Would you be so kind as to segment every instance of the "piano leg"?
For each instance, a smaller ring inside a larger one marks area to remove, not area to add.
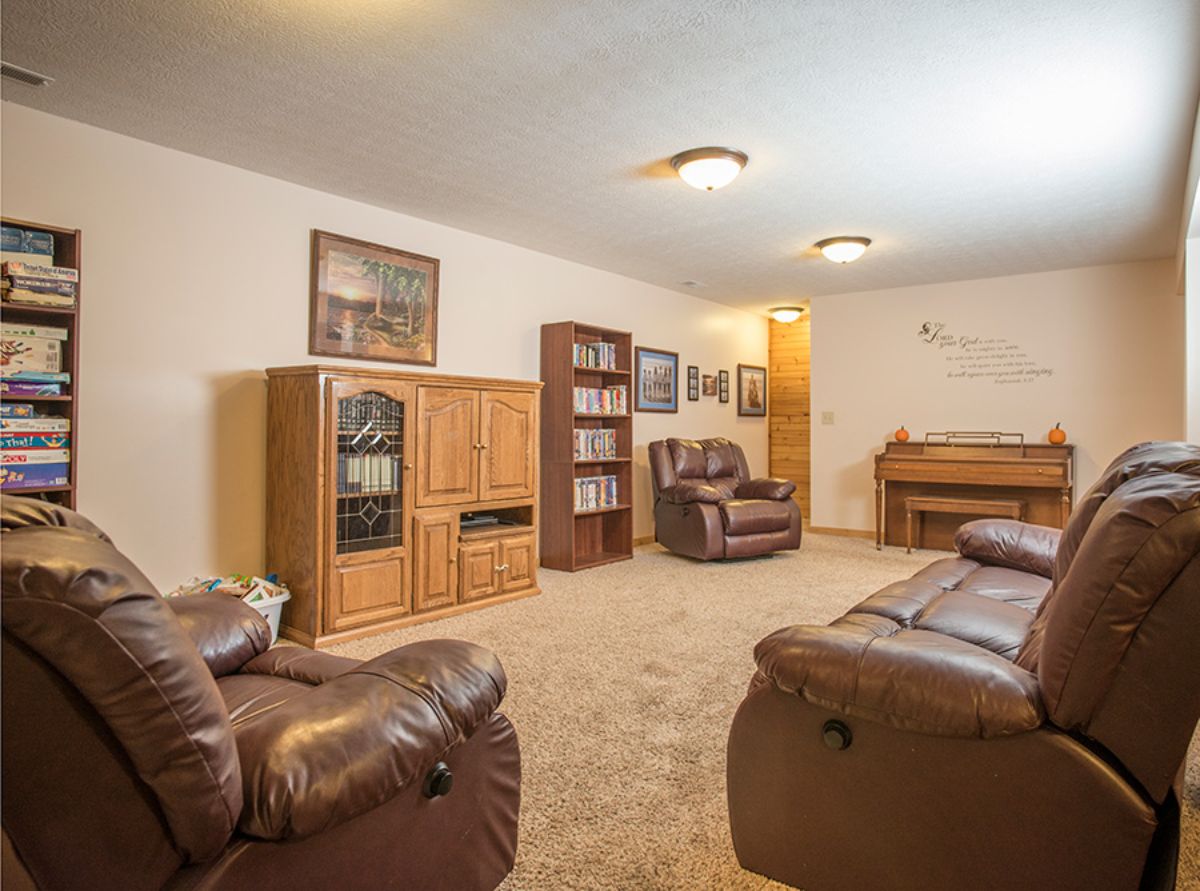
[[[876,480],[875,504],[876,522],[876,544],[877,550],[881,550],[882,538],[882,521],[883,499],[883,484],[882,480]]]
[[[1067,525],[1071,510],[1071,488],[1063,488],[1061,491],[1061,517],[1060,528],[1065,529]]]

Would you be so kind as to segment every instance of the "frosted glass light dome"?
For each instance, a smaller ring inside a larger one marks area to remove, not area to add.
[[[833,262],[845,264],[855,261],[861,257],[871,242],[870,238],[850,236],[840,236],[824,239],[816,243],[816,247],[820,250],[825,258]]]
[[[710,191],[724,187],[734,180],[747,163],[748,157],[742,152],[732,149],[717,147],[704,147],[683,152],[671,158],[671,165],[686,183],[699,190]]]

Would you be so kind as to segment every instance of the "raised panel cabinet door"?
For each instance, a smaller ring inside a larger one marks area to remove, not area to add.
[[[367,559],[353,559],[339,558],[334,566],[331,596],[328,604],[329,630],[335,631],[403,616],[409,613],[404,583],[406,564],[404,554],[397,552],[375,552]]]
[[[539,394],[522,391],[485,391],[480,394],[481,416],[481,460],[480,499],[485,501],[534,496],[535,463],[534,437],[538,435],[536,412]]]
[[[415,517],[413,542],[414,554],[414,577],[413,592],[415,613],[452,605],[456,602],[459,581],[457,569],[459,528],[457,512]]]
[[[479,391],[445,387],[423,386],[418,390],[417,481],[416,505],[420,507],[456,504],[478,500],[479,482]]]
[[[532,535],[525,535],[500,540],[500,581],[501,591],[505,593],[521,590],[536,586],[536,559],[535,540]]]
[[[460,582],[459,598],[462,603],[494,595],[499,591],[499,545],[495,542],[479,542],[460,545],[459,550]]]

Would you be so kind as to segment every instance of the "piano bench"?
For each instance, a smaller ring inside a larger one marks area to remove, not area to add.
[[[1022,520],[1024,511],[1024,502],[1016,500],[910,496],[904,499],[906,514],[906,553],[911,553],[912,549],[913,514],[917,513],[918,529],[918,548],[920,544],[921,513],[926,511],[983,516],[1005,517],[1016,520]]]

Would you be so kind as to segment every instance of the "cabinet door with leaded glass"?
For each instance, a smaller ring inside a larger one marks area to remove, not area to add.
[[[412,501],[412,434],[415,403],[414,389],[409,385],[338,379],[328,383],[328,415],[331,425],[327,490],[330,494],[327,546],[332,554],[329,590],[325,618],[328,632],[403,616],[411,612],[409,542]]]

